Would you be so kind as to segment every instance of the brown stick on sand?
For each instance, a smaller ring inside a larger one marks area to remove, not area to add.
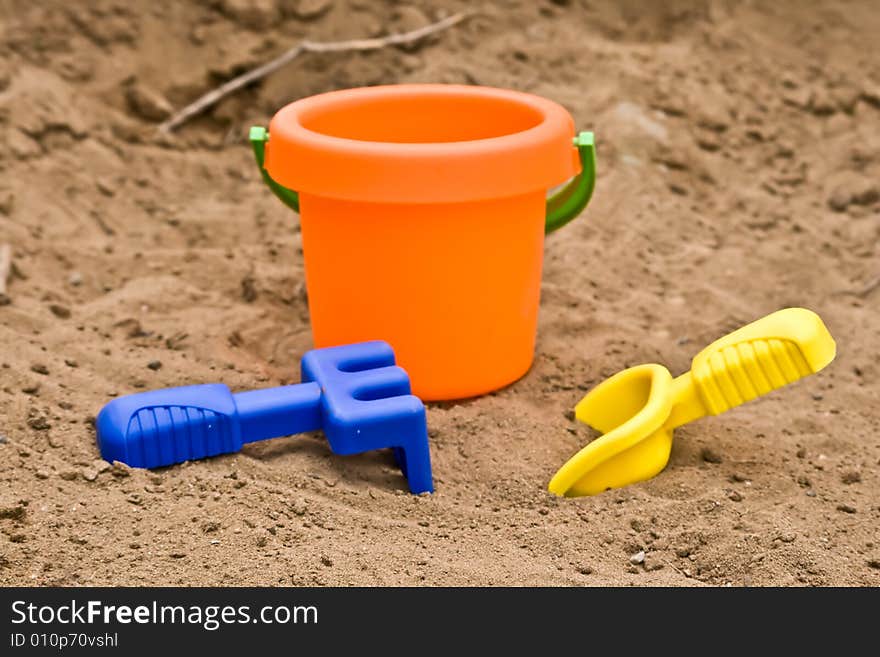
[[[880,276],[876,276],[860,289],[856,290],[845,291],[845,293],[854,295],[860,298],[865,298],[871,294],[876,289],[880,288]]]
[[[10,301],[7,293],[7,281],[10,275],[12,266],[12,250],[9,244],[0,244],[0,305],[7,305]]]
[[[409,32],[393,34],[385,37],[332,42],[316,42],[304,40],[274,59],[254,69],[228,81],[221,86],[207,93],[174,114],[158,126],[160,132],[171,132],[184,123],[212,106],[228,95],[247,85],[268,75],[289,63],[303,53],[310,52],[318,53],[352,51],[366,51],[379,49],[390,46],[413,43],[432,34],[449,28],[472,16],[473,12],[460,12],[434,23]]]

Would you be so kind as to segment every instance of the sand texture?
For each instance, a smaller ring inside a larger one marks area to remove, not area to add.
[[[360,0],[273,0],[0,2],[0,242],[11,245],[12,264],[0,318],[0,585],[879,585],[880,581],[880,257],[880,59],[876,46],[880,17],[876,2],[577,1],[429,2],[421,6]],[[411,497],[388,452],[337,458],[319,434],[249,445],[240,454],[148,472],[101,462],[91,422],[110,397],[158,387],[220,381],[237,390],[297,381],[299,358],[311,345],[298,219],[269,193],[257,174],[246,138],[247,128],[296,98],[338,88],[415,81],[481,84],[526,90],[560,102],[597,138],[600,177],[586,215],[547,239],[537,351],[533,369],[517,384],[484,398],[428,407],[436,494]],[[587,389],[626,366],[657,361],[680,374],[700,348],[739,325],[791,304],[818,311],[839,343],[837,360],[822,373],[720,416],[678,429],[669,467],[651,481],[591,498],[559,501],[545,491],[548,480],[563,461],[596,434],[572,420],[571,410]],[[310,55],[226,99],[170,136],[156,135],[158,122],[202,93],[280,53],[300,38],[336,40],[411,29],[468,7],[482,14],[419,45],[362,54]]]

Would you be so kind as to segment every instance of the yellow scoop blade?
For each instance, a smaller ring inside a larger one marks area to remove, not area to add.
[[[610,488],[617,488],[653,477],[663,469],[668,461],[672,443],[672,433],[661,429],[670,412],[672,399],[670,392],[672,378],[667,368],[652,364],[631,368],[617,374],[593,389],[575,408],[576,418],[604,434],[584,447],[559,470],[549,484],[549,490],[556,495],[569,497],[598,494]]]

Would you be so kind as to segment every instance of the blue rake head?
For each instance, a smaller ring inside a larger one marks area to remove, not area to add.
[[[314,350],[306,354],[301,362],[302,382],[316,382],[321,388],[322,427],[334,453],[351,454],[391,447],[413,493],[433,491],[425,409],[420,399],[411,394],[409,377],[405,370],[395,365],[395,357],[390,344],[380,341]]]

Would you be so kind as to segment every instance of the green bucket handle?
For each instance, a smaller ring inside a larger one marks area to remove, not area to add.
[[[581,166],[581,172],[569,181],[564,187],[547,199],[546,206],[545,233],[549,234],[568,223],[578,216],[590,201],[595,185],[596,161],[593,132],[581,132],[573,140],[574,145],[578,150]],[[295,211],[299,213],[299,196],[297,192],[281,185],[272,179],[264,167],[265,145],[269,138],[268,130],[261,126],[253,126],[250,130],[249,137],[256,161],[264,181],[280,200]]]
[[[299,196],[297,192],[281,185],[272,179],[264,167],[265,151],[265,145],[269,138],[268,130],[261,126],[251,126],[249,133],[249,140],[252,146],[255,158],[261,174],[264,181],[279,199],[299,214]]]

